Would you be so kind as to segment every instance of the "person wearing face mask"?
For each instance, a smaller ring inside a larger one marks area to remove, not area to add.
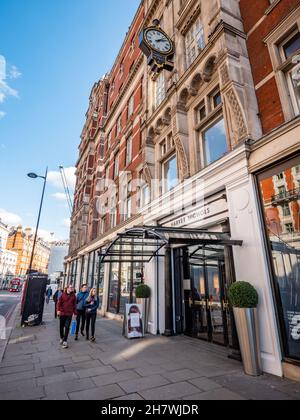
[[[59,300],[57,304],[57,314],[60,318],[60,343],[64,349],[68,349],[68,338],[73,315],[77,316],[76,301],[76,297],[73,286],[69,285],[67,288],[66,292],[63,293]]]

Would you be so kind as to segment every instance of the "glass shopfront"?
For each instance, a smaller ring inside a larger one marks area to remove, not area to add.
[[[131,262],[129,263],[121,263],[110,263],[110,277],[109,288],[108,307],[108,311],[113,313],[120,314],[124,314],[125,312],[126,304],[131,303],[135,303],[135,290],[137,285],[141,283],[143,274],[143,265],[140,263]]]
[[[282,332],[284,349],[286,358],[300,360],[300,155],[259,175],[258,180],[262,203],[271,258],[271,262],[274,278],[274,288]]]
[[[99,250],[94,251],[89,254],[88,261],[88,266],[86,284],[87,284],[89,289],[92,288],[96,288],[98,291],[100,302],[100,306],[99,306],[101,309],[103,299],[104,283],[104,268],[103,263],[100,267],[100,261],[99,252],[101,252],[101,249],[97,249]]]

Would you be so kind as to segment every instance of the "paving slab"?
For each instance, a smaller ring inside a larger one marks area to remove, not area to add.
[[[34,366],[31,362],[30,364],[24,364],[15,366],[7,367],[0,368],[0,377],[4,375],[10,375],[10,374],[23,372],[30,371],[34,370]]]
[[[38,386],[43,386],[51,384],[57,384],[60,382],[64,382],[75,379],[74,380],[78,379],[78,376],[73,372],[65,372],[67,373],[62,373],[50,376],[45,377],[41,377],[37,379],[37,382]]]
[[[101,367],[91,368],[77,371],[77,374],[79,378],[84,378],[95,377],[104,374],[109,373],[113,373],[116,371],[110,366],[103,366]]]
[[[116,398],[113,400],[126,401],[131,401],[129,400],[135,401],[144,400],[139,394],[133,393],[135,394],[131,394]]]
[[[0,400],[2,401],[11,400],[9,401],[16,400],[34,400],[39,399],[45,397],[45,393],[43,387],[35,387],[33,388],[24,388],[21,390],[16,391],[12,391],[5,393],[0,393]]]
[[[132,370],[127,370],[119,372],[104,374],[100,376],[94,377],[93,376],[92,380],[98,388],[99,387],[105,385],[117,383],[119,384],[122,382],[135,380],[140,378],[140,377],[137,373]]]
[[[169,338],[158,336],[154,337],[149,335],[143,340],[127,340],[122,337],[122,323],[107,319],[98,318],[96,326],[97,343],[92,344],[82,339],[76,343],[71,336],[69,342],[70,348],[64,351],[59,344],[58,322],[53,319],[53,308],[51,304],[45,308],[45,325],[33,328],[15,328],[12,332],[3,360],[0,364],[0,399],[57,400],[110,400],[108,399],[133,400],[144,399],[149,400],[231,400],[248,399],[287,400],[300,399],[300,384],[268,375],[254,378],[244,375],[241,363],[228,359],[228,349],[183,336],[178,336]]]
[[[178,399],[182,398],[186,396],[190,396],[199,392],[199,389],[193,385],[187,382],[178,382],[178,383],[166,385],[149,390],[141,391],[138,393],[146,400],[169,400]]]
[[[197,372],[193,371],[190,369],[181,369],[177,370],[168,372],[162,373],[162,376],[169,380],[169,381],[174,383],[192,379],[195,378],[199,378],[201,375]]]
[[[198,378],[194,379],[190,379],[189,382],[194,385],[202,391],[209,391],[214,390],[220,388],[222,388],[222,386],[216,382],[213,381],[213,380],[206,378]]]
[[[118,385],[114,384],[115,385],[111,385],[103,386],[99,388],[95,388],[91,390],[89,390],[78,392],[69,393],[69,398],[72,400],[82,400],[84,401],[89,400],[93,400],[97,401],[102,400],[106,400],[113,399],[117,397],[120,397],[125,395],[125,393]]]
[[[64,365],[64,368],[66,372],[74,372],[82,370],[93,369],[101,367],[103,367],[103,366],[100,361],[96,360],[90,360],[88,361],[76,363],[72,363]]]
[[[75,392],[84,391],[92,389],[95,389],[95,385],[93,381],[91,379],[85,378],[87,379],[78,379],[70,381],[63,382],[51,384],[47,385],[44,387],[46,396],[48,397],[55,398],[55,399],[68,393]]]
[[[246,400],[242,396],[227,389],[223,388],[218,389],[207,392],[199,393],[190,395],[189,397],[184,397],[183,400],[193,400],[197,401],[200,400],[205,401],[209,400],[216,401],[225,401],[232,400],[230,401],[239,400]]]
[[[169,381],[162,376],[160,375],[152,375],[154,376],[150,376],[137,379],[131,379],[131,380],[119,383],[120,387],[128,394],[138,392],[149,389],[156,388],[169,383]]]

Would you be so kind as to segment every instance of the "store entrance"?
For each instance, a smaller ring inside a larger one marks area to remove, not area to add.
[[[185,280],[184,300],[185,304],[186,334],[190,335],[194,337],[226,346],[230,345],[231,325],[231,318],[226,292],[226,280],[225,261],[224,246],[198,246],[188,248],[184,258],[185,270],[189,275],[189,280]]]

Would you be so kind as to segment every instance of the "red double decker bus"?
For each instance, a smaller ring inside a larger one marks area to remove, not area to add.
[[[22,279],[18,278],[15,278],[10,281],[9,290],[9,292],[13,293],[17,293],[21,292],[23,283]]]

